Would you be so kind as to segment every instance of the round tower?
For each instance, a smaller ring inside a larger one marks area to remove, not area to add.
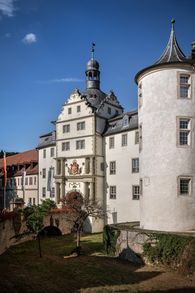
[[[170,37],[167,45],[162,55],[155,64],[138,72],[135,78],[138,85],[139,113],[140,149],[140,189],[141,193],[140,200],[140,226],[145,229],[168,231],[187,231],[195,229],[195,135],[194,131],[195,121],[195,65],[194,42],[192,49],[192,55],[187,59],[179,47],[176,39],[174,27],[174,21],[172,21],[172,25]]]

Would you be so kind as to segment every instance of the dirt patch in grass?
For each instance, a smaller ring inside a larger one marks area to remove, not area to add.
[[[70,251],[75,247],[75,240],[73,235],[43,238],[42,243],[43,258],[39,258],[38,250],[36,241],[30,241],[11,248],[0,257],[0,292],[19,292],[17,293],[27,292],[121,292],[195,292],[195,280],[182,276],[175,272],[162,267],[150,266],[142,266],[134,265],[129,262],[106,256],[103,250],[102,239],[102,234],[82,236],[82,248],[83,254],[79,257],[64,259],[64,255],[69,255]]]

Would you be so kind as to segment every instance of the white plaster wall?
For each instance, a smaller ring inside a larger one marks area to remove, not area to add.
[[[141,217],[141,227],[148,229],[171,231],[183,231],[195,229],[195,143],[194,139],[195,111],[195,74],[186,67],[162,67],[158,70],[152,70],[140,78],[142,84],[143,104],[139,111],[139,122],[142,126],[143,147],[140,156],[140,176],[143,180],[143,194],[140,201],[141,209],[140,213]],[[188,148],[176,146],[177,128],[177,116],[183,116],[192,117],[192,145]],[[192,73],[192,88],[192,99],[178,99],[177,94],[177,80],[178,72]],[[188,175],[193,177],[192,196],[178,196],[177,183],[177,177],[182,175]]]
[[[60,157],[72,157],[83,156],[92,155],[93,153],[93,136],[86,136],[88,137],[73,138],[69,140],[61,140],[56,142],[57,150],[57,156]],[[78,140],[85,140],[85,148],[83,149],[76,149],[76,141]],[[70,142],[70,150],[64,151],[62,151],[62,143],[68,141]]]
[[[129,131],[113,135],[111,135],[115,137],[115,149],[109,149],[109,136],[105,137],[106,149],[106,189],[107,199],[108,219],[108,223],[111,224],[113,223],[112,212],[117,212],[117,223],[124,222],[135,221],[139,221],[140,217],[139,200],[132,200],[132,185],[139,185],[139,173],[132,173],[132,165],[131,158],[138,158],[139,156],[138,144],[135,144],[135,130],[131,130],[133,131]],[[116,161],[116,175],[110,175],[109,164],[110,161]],[[116,199],[110,199],[110,193],[109,186],[116,185]],[[128,145],[121,147],[121,138],[122,134],[128,134]]]
[[[38,150],[39,166],[39,203],[40,203],[47,198],[52,198],[50,199],[55,200],[55,197],[50,197],[50,192],[51,191],[47,190],[48,180],[48,172],[52,166],[54,169],[54,176],[56,173],[56,160],[54,159],[56,156],[56,147],[54,146],[49,146]],[[42,178],[42,169],[46,168],[46,178]],[[46,189],[46,197],[42,197],[42,188],[45,187]],[[53,148],[54,148],[54,157],[51,157],[50,154],[50,149]],[[46,158],[43,158],[43,151],[46,150]],[[52,185],[55,189],[55,179],[53,179],[52,181],[53,183]]]

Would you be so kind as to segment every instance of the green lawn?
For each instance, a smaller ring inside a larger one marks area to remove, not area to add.
[[[179,276],[174,272],[168,272],[161,268],[145,266],[142,267],[130,264],[129,262],[120,260],[112,257],[108,257],[104,254],[102,242],[102,234],[95,234],[93,235],[87,235],[82,237],[82,242],[83,256],[72,258],[64,258],[65,255],[69,255],[70,251],[75,247],[75,240],[72,235],[46,238],[41,239],[43,257],[40,259],[37,247],[37,241],[29,241],[10,248],[4,254],[0,256],[0,292],[16,292],[20,293],[25,292],[163,292],[159,290],[174,289],[169,292],[195,292],[193,282]],[[185,291],[180,291],[181,288],[185,288]],[[187,286],[192,287],[187,289]]]

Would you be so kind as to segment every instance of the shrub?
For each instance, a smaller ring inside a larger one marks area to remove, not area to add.
[[[143,247],[144,255],[150,262],[155,263],[160,263],[168,265],[176,266],[180,263],[183,252],[186,246],[187,245],[188,245],[192,238],[187,236],[182,236],[170,234],[160,234],[152,233],[146,243],[144,243]]]
[[[116,251],[116,243],[118,238],[120,234],[120,231],[115,229],[108,225],[107,224],[104,228],[103,233],[103,239],[104,249],[105,249],[107,254],[114,255]]]

